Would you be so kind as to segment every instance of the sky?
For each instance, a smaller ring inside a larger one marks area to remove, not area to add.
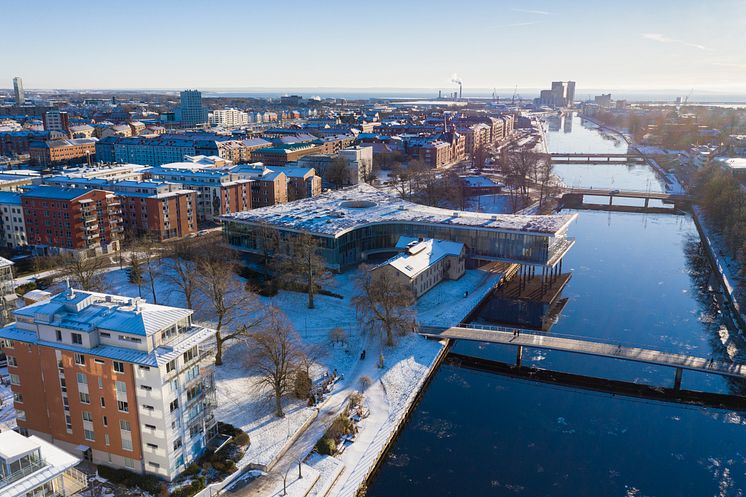
[[[547,88],[552,80],[576,80],[579,93],[583,88],[648,90],[667,89],[725,92],[746,91],[746,0],[629,0],[621,1],[589,0],[400,0],[350,1],[328,0],[208,0],[49,1],[0,0],[5,44],[0,57],[0,87],[10,88],[12,76],[22,76],[26,88],[146,89],[327,88],[453,88],[453,75],[464,81],[464,88]]]

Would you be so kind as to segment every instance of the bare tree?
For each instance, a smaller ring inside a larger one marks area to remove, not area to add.
[[[372,272],[368,266],[364,264],[360,266],[360,274],[356,282],[359,293],[353,300],[362,326],[371,332],[378,332],[386,345],[390,346],[394,345],[394,335],[402,335],[416,328],[416,315],[413,306],[415,299],[414,294],[409,286],[396,280],[396,279]]]
[[[480,144],[474,151],[473,156],[473,162],[474,166],[477,170],[481,170],[484,166],[486,160],[489,156],[489,152],[484,144]]]
[[[147,276],[147,281],[150,287],[153,300],[153,304],[157,304],[156,280],[161,276],[161,269],[162,257],[161,248],[154,238],[150,237],[145,237],[139,246],[133,250],[140,250],[146,254],[143,260],[143,274]]]
[[[333,185],[335,189],[337,189],[343,186],[351,184],[351,175],[349,162],[345,157],[339,156],[335,156],[326,168],[325,175],[326,180]]]
[[[60,269],[56,276],[57,279],[67,279],[71,280],[72,284],[85,291],[103,292],[106,288],[105,282],[103,276],[103,271],[109,264],[108,258],[104,257],[94,257],[84,258],[71,255],[60,255],[52,259],[53,263]]]
[[[163,272],[163,277],[177,287],[184,296],[187,308],[194,309],[194,296],[198,287],[198,273],[196,269],[199,257],[197,246],[195,239],[184,239],[171,244],[168,256],[168,266],[169,270]]]
[[[212,248],[209,254],[202,258],[197,266],[198,276],[198,285],[201,292],[205,297],[211,315],[215,320],[215,336],[216,342],[215,365],[222,365],[222,356],[224,343],[249,334],[253,330],[257,328],[264,318],[264,308],[254,294],[235,281],[234,274],[237,262],[233,251],[224,245],[219,245]],[[233,326],[240,319],[240,324]]]
[[[269,267],[273,257],[276,255],[280,247],[280,241],[279,232],[277,228],[267,223],[261,223],[253,229],[257,250],[261,251],[265,268]]]
[[[308,295],[308,309],[315,309],[314,297],[322,283],[329,279],[329,274],[326,268],[325,261],[320,254],[318,242],[313,236],[307,233],[301,233],[292,238],[288,246],[288,251],[279,261],[277,265],[283,280],[299,284]]]
[[[284,417],[282,397],[293,390],[295,377],[304,355],[299,337],[285,316],[273,308],[267,315],[265,325],[256,332],[249,334],[250,346],[249,364],[259,372],[260,382],[271,390],[275,403],[275,414],[279,417]]]
[[[138,295],[142,298],[142,285],[144,281],[143,274],[143,264],[138,253],[134,251],[130,253],[129,261],[128,276],[130,282],[137,285],[138,289]]]

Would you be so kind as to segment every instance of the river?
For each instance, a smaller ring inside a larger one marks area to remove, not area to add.
[[[574,388],[545,384],[443,363],[369,485],[367,496],[588,496],[742,496],[746,486],[746,412],[651,401]],[[689,215],[580,211],[570,233],[578,240],[563,262],[563,269],[572,275],[561,296],[569,299],[551,333],[584,336],[725,360],[733,358],[744,360],[745,344],[716,302],[708,265],[702,256],[699,237]],[[522,364],[580,374],[593,373],[617,379],[662,385],[673,384],[672,369],[621,361],[530,349],[525,352]],[[614,186],[621,188],[659,190],[664,188],[654,171],[646,166],[604,165],[562,166],[555,170],[565,183],[580,186]],[[627,145],[600,133],[593,126],[573,116],[572,121],[549,122],[547,137],[550,151],[563,152],[625,151]],[[454,344],[453,351],[512,363],[515,348],[463,342]],[[682,387],[722,392],[739,387],[715,376],[685,372]],[[483,314],[475,320],[490,322]]]

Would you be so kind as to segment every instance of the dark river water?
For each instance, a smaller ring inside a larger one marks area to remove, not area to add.
[[[367,496],[742,496],[746,487],[746,412],[666,403],[544,383],[468,369],[446,362],[440,367],[369,487]],[[724,360],[746,360],[744,342],[715,301],[709,267],[703,258],[696,229],[689,215],[580,211],[570,234],[578,240],[564,260],[563,271],[572,275],[561,296],[569,299],[551,333],[589,337]],[[671,387],[674,370],[635,363],[531,349],[524,352],[523,365]],[[644,166],[607,165],[599,166],[563,166],[555,171],[567,184],[657,190],[663,186],[652,170]],[[551,151],[625,151],[626,145],[601,134],[575,117],[571,122],[549,121],[548,142]],[[451,351],[511,363],[515,358],[514,347],[461,342],[454,345]],[[682,388],[727,392],[740,387],[714,376],[685,371]],[[489,322],[484,316],[477,316],[476,321]]]

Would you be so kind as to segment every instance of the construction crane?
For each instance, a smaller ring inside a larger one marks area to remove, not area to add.
[[[518,86],[516,84],[512,98],[512,104],[510,105],[515,105],[517,99],[520,101],[521,98],[517,90],[518,90]]]

